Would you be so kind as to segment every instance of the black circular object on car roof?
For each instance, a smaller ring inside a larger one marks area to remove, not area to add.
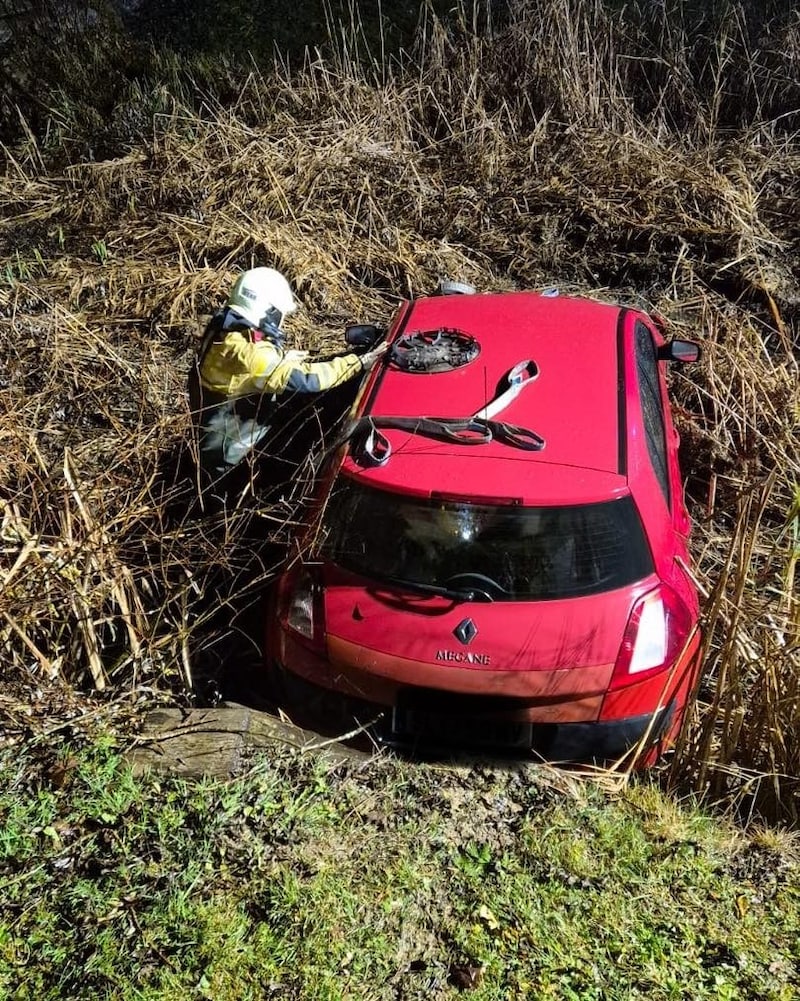
[[[431,374],[451,371],[467,364],[475,359],[480,354],[480,345],[472,335],[454,328],[443,327],[433,330],[411,332],[401,335],[392,346],[390,360],[392,365],[405,372],[421,374]]]

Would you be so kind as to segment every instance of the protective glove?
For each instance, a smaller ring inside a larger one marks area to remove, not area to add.
[[[389,343],[384,341],[376,347],[360,356],[361,365],[364,371],[370,371],[374,366],[383,356],[387,351],[389,347]]]
[[[309,351],[305,350],[296,350],[289,350],[284,353],[284,360],[293,363],[303,362],[309,355]]]

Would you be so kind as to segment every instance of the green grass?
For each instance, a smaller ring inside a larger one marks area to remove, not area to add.
[[[531,770],[413,766],[387,760],[333,768],[325,759],[305,759],[286,752],[228,783],[133,777],[109,741],[79,749],[65,745],[45,765],[31,753],[4,755],[0,806],[0,997],[149,999],[374,998],[494,998],[657,999],[795,999],[800,991],[800,888],[795,839],[788,834],[743,833],[642,783],[614,799],[589,784],[567,794],[552,790]]]

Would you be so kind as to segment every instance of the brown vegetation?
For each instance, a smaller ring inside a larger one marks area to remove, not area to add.
[[[693,718],[673,761],[670,779],[716,797],[758,794],[760,806],[795,819],[800,766],[800,607],[795,571],[800,545],[800,380],[798,376],[800,140],[800,20],[789,4],[764,5],[758,17],[744,5],[723,4],[711,15],[653,4],[618,12],[598,0],[526,0],[494,22],[477,6],[446,24],[425,16],[413,55],[357,63],[358,33],[324,57],[309,55],[303,66],[241,71],[152,56],[148,76],[135,79],[91,135],[81,108],[62,101],[45,131],[28,131],[7,148],[0,184],[0,373],[5,401],[0,458],[1,535],[0,650],[7,685],[0,699],[11,728],[30,727],[37,715],[86,711],[75,690],[107,690],[113,702],[191,687],[197,652],[219,640],[202,611],[204,590],[226,596],[263,584],[271,569],[250,543],[278,532],[283,512],[246,496],[236,511],[210,515],[191,505],[190,419],[183,389],[200,315],[211,311],[238,270],[253,263],[275,265],[291,277],[303,306],[292,332],[315,350],[337,349],[347,320],[386,320],[399,297],[426,293],[445,275],[491,289],[560,285],[563,291],[638,302],[661,313],[674,331],[703,340],[704,362],[672,382],[695,523],[696,575],[704,594],[708,669]]]

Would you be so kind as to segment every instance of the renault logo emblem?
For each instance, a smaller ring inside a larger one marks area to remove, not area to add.
[[[471,618],[466,618],[459,623],[453,631],[453,635],[465,646],[470,644],[478,634],[477,627]]]

